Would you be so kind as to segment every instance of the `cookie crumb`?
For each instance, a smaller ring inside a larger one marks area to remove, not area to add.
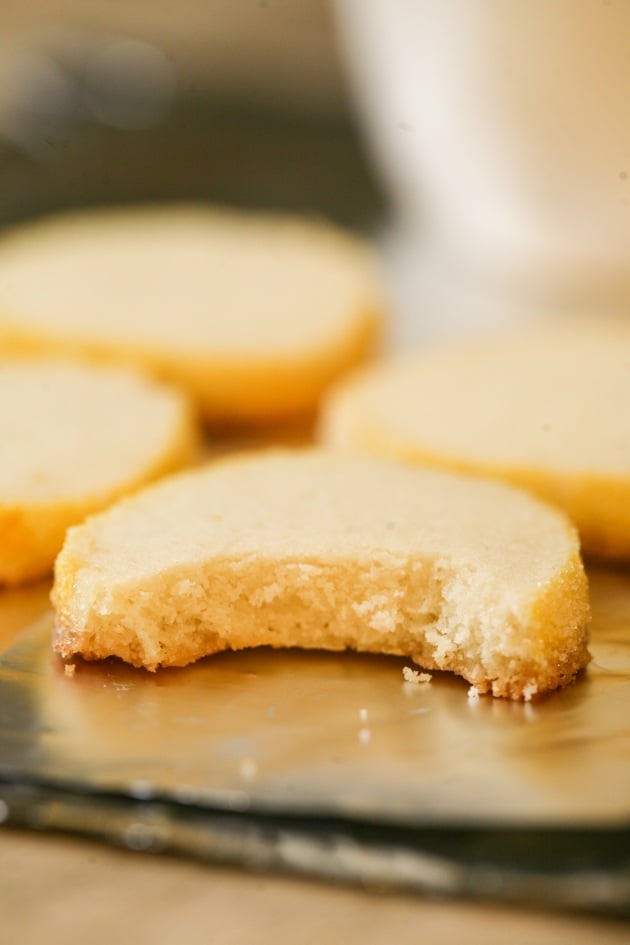
[[[525,702],[531,702],[532,698],[538,691],[538,687],[536,683],[532,681],[525,686],[523,690],[523,698]]]
[[[471,685],[468,691],[467,695],[470,702],[474,703],[478,702],[480,697],[480,693],[476,686]]]
[[[407,683],[416,684],[416,685],[429,683],[432,678],[432,674],[417,671],[410,667],[406,666],[402,670],[404,681]]]
[[[76,664],[72,663],[66,663],[64,667],[64,672],[67,677],[74,677],[76,668]]]

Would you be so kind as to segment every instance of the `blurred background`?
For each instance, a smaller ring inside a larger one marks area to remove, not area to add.
[[[6,223],[66,206],[115,202],[201,198],[236,205],[322,214],[374,237],[381,252],[396,315],[394,339],[408,341],[477,324],[500,324],[534,316],[577,312],[625,314],[630,306],[630,4],[622,0],[566,0],[499,3],[494,0],[236,0],[3,0],[0,16],[0,223]]]
[[[75,0],[5,0],[0,13],[0,70],[1,210],[3,222],[62,206],[91,202],[203,197],[232,203],[324,212],[348,224],[370,227],[383,211],[382,199],[358,141],[343,74],[331,10],[323,0],[207,0],[112,0],[86,3]]]

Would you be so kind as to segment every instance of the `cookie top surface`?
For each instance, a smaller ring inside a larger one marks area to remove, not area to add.
[[[357,320],[373,312],[377,292],[372,257],[364,244],[321,222],[176,205],[70,213],[19,228],[0,243],[0,318],[19,329],[56,337],[72,337],[77,343],[121,345],[195,355],[259,360],[288,357],[325,348],[339,338],[344,338]]]
[[[184,425],[190,422],[188,402],[179,393],[122,369],[90,367],[57,359],[0,361],[0,503],[6,506],[82,502],[116,492],[152,472],[181,436]]]
[[[319,450],[273,451],[256,455],[245,454],[176,476],[123,501],[70,533],[65,547],[72,556],[85,554],[85,564],[101,579],[125,581],[219,557],[246,560],[257,557],[298,561],[307,581],[309,562],[350,559],[395,565],[397,560],[440,560],[488,572],[520,595],[524,587],[536,590],[578,553],[578,540],[563,515],[509,486],[361,457],[344,456]]]
[[[321,436],[328,443],[414,459],[443,459],[450,465],[465,464],[507,472],[511,469],[549,470],[562,475],[604,475],[630,477],[630,328],[619,325],[585,325],[578,321],[562,328],[532,331],[515,336],[430,346],[364,371],[333,391],[325,410]]]

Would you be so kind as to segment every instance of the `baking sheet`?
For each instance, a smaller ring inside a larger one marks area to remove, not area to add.
[[[54,786],[127,795],[139,799],[159,798],[221,810],[331,816],[414,826],[629,826],[630,810],[630,574],[598,571],[591,574],[594,615],[591,648],[594,662],[573,686],[528,705],[485,697],[470,702],[466,683],[448,674],[434,674],[431,684],[416,685],[403,682],[404,660],[359,655],[261,649],[215,656],[186,668],[147,673],[112,660],[97,664],[78,661],[72,678],[49,649],[50,613],[22,632],[0,661],[0,777],[15,781],[38,780]],[[36,602],[26,593],[21,602],[30,621],[43,595],[40,587]],[[7,603],[14,625],[20,606],[14,595]]]

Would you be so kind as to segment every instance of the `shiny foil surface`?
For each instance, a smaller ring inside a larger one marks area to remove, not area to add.
[[[470,701],[466,683],[448,674],[434,673],[430,684],[405,683],[402,658],[264,649],[217,655],[183,669],[166,669],[153,674],[110,660],[98,664],[77,660],[72,677],[49,647],[52,616],[46,612],[45,588],[9,593],[0,599],[0,624],[15,641],[3,655],[0,673],[0,769],[5,777],[28,777],[95,790],[164,797],[231,810],[252,809],[340,815],[396,823],[605,825],[630,821],[630,573],[597,571],[591,574],[593,612],[590,667],[573,685],[533,703],[515,703],[486,696]],[[26,626],[19,633],[20,611]]]
[[[0,820],[41,829],[69,830],[129,846],[355,882],[625,914],[630,912],[630,572],[592,569],[591,665],[573,685],[530,704],[483,697],[471,701],[465,681],[437,672],[427,684],[404,682],[404,659],[333,653],[259,650],[216,655],[184,669],[170,669],[151,674],[112,659],[96,664],[77,660],[71,676],[49,647],[52,622],[45,585],[0,595],[0,793]]]

